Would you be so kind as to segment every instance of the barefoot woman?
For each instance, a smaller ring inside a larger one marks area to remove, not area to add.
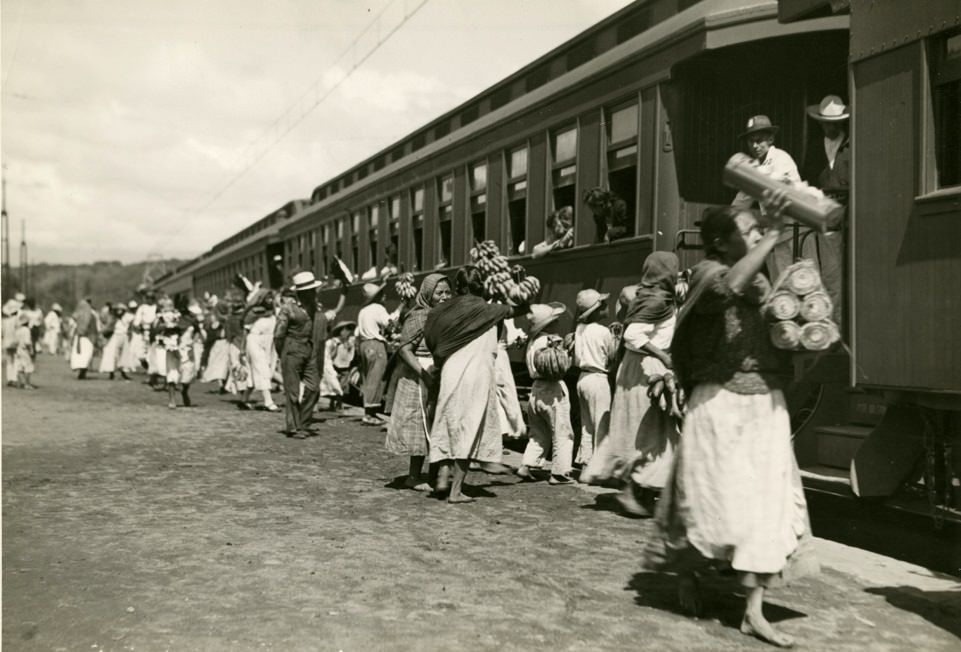
[[[773,220],[762,237],[753,213],[730,207],[707,209],[700,228],[708,259],[696,265],[688,298],[681,311],[672,347],[676,369],[690,396],[673,472],[658,509],[659,540],[647,551],[648,566],[680,570],[680,597],[684,607],[696,612],[699,608],[696,570],[706,559],[731,565],[748,593],[740,631],[781,647],[793,646],[792,638],[774,629],[761,613],[765,589],[783,577],[797,575],[816,566],[810,557],[802,570],[803,555],[798,554],[802,536],[809,536],[807,511],[790,437],[789,419],[778,375],[780,364],[779,355],[770,343],[760,306],[771,285],[759,272],[783,228],[780,216],[787,202],[781,193],[765,196],[764,207]]]

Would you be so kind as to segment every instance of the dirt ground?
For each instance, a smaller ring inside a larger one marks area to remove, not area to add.
[[[609,493],[575,486],[519,485],[511,477],[470,474],[474,504],[453,506],[395,487],[407,463],[384,452],[382,431],[361,426],[356,418],[330,420],[319,427],[319,436],[300,441],[281,436],[282,414],[240,412],[228,399],[194,387],[195,408],[167,410],[166,396],[137,382],[73,381],[63,361],[44,357],[38,369],[36,391],[3,391],[3,646],[5,650],[706,650],[770,650],[737,630],[742,599],[727,578],[709,578],[704,588],[708,616],[697,621],[677,613],[672,578],[638,572],[639,551],[654,529],[650,522],[623,518],[611,510]],[[961,590],[955,578],[832,542],[817,540],[822,573],[772,593],[766,614],[809,650],[957,650],[961,644]]]

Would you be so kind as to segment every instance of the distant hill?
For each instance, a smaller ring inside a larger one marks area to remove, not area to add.
[[[81,298],[91,297],[97,308],[107,301],[128,301],[133,298],[136,288],[144,279],[144,272],[149,269],[151,276],[155,279],[161,275],[164,268],[169,271],[182,264],[182,260],[170,259],[161,261],[152,260],[124,265],[118,261],[100,261],[89,264],[72,265],[34,264],[30,268],[28,296],[33,296],[45,312],[54,301],[60,303],[67,312],[72,311]],[[11,273],[10,286],[15,291],[20,291],[21,282],[15,267]]]

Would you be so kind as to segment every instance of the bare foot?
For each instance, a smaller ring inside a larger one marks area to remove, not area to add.
[[[468,496],[460,495],[455,497],[453,496],[448,497],[447,502],[450,504],[463,504],[476,502],[476,499]]]
[[[702,612],[702,604],[700,594],[699,583],[697,577],[694,573],[688,573],[678,576],[678,600],[681,608],[689,614],[695,617],[699,617]]]
[[[531,482],[536,481],[536,479],[533,475],[529,468],[525,466],[520,466],[515,472],[516,475],[522,479],[522,481]]]
[[[746,635],[753,636],[772,645],[782,648],[791,648],[796,644],[793,638],[776,630],[762,615],[750,615],[746,612],[740,627],[740,631]]]

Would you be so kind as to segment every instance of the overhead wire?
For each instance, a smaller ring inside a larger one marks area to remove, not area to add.
[[[234,174],[201,205],[193,210],[184,211],[185,218],[176,230],[168,234],[154,246],[155,251],[179,234],[192,219],[200,215],[214,204],[320,105],[325,101],[387,41],[425,6],[430,0],[421,0],[410,12],[406,8],[407,0],[404,0],[405,9],[402,19],[383,35],[378,34],[376,41],[372,47],[353,62],[343,75],[333,83],[280,132],[269,144],[253,155],[250,161]],[[328,73],[336,67],[374,26],[379,26],[380,18],[400,0],[391,0],[350,43],[325,72],[312,82],[264,131],[245,147],[238,160],[242,160],[253,147],[267,134],[291,114],[300,102],[321,85]]]

